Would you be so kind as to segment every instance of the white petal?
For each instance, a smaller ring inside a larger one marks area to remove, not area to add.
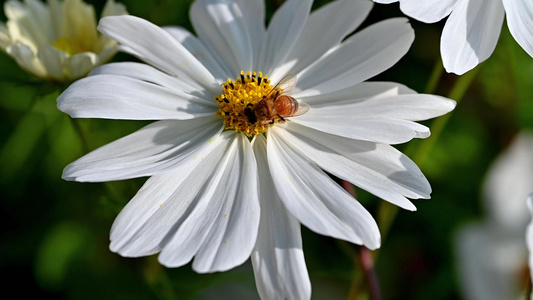
[[[23,2],[13,1],[6,1],[4,7],[5,14],[8,20],[7,26],[11,35],[12,39],[18,42],[22,42],[35,45],[36,47],[47,44],[54,39],[52,24],[49,9],[45,4],[39,1],[31,0]]]
[[[429,130],[427,127],[414,122],[396,119],[386,119],[370,117],[362,119],[353,119],[349,117],[340,117],[335,113],[326,116],[316,110],[312,110],[313,114],[307,112],[306,116],[293,121],[299,124],[324,132],[348,138],[386,144],[398,144],[407,142],[415,138],[427,138],[430,134]],[[343,111],[340,108],[338,112]]]
[[[266,74],[272,74],[275,68],[276,68],[285,61],[297,40],[307,21],[312,4],[312,0],[289,0],[284,3],[275,13],[270,22],[267,32],[262,41],[259,59],[256,68]],[[269,77],[274,82],[280,81],[285,74],[279,73]]]
[[[364,245],[370,249],[377,249],[380,244],[380,234],[376,223],[368,211],[356,200],[330,178],[323,171],[297,151],[291,143],[283,140],[276,131],[282,130],[273,126],[267,136],[267,147],[269,168],[277,191],[287,210],[303,224],[317,233],[349,241],[356,244]]]
[[[450,111],[456,106],[454,101],[438,96],[420,94],[383,97],[383,94],[362,101],[358,99],[351,101],[340,101],[314,107],[304,115],[290,119],[294,122],[321,131],[336,135],[355,139],[388,144],[404,143],[416,137],[421,138],[429,137],[429,128],[414,122],[441,115]]]
[[[0,22],[0,49],[4,50],[12,43],[8,33],[7,28],[4,23]]]
[[[250,255],[256,241],[260,215],[260,210],[258,196],[258,183],[257,166],[251,145],[246,136],[237,132],[231,146],[225,152],[225,156],[215,161],[206,158],[206,163],[218,163],[217,170],[209,177],[209,182],[193,200],[197,204],[162,251],[159,260],[164,265],[170,267],[180,266],[188,262],[194,256],[193,269],[200,273],[220,271],[225,271],[243,263]]]
[[[127,11],[125,5],[121,3],[118,3],[113,0],[108,0],[104,6],[103,10],[102,11],[101,18],[109,16],[120,15],[127,14]]]
[[[369,116],[384,118],[409,120],[410,121],[416,121],[425,120],[446,114],[455,108],[456,102],[450,99],[435,95],[425,94],[399,95],[386,97],[384,94],[368,98],[364,101],[357,102],[349,104],[350,101],[329,103],[321,107],[321,112],[331,111],[331,113],[335,113],[340,108],[345,109],[350,111],[354,118]]]
[[[402,94],[417,94],[417,92],[401,84],[393,82],[363,82],[353,86],[333,92],[311,96],[305,96],[306,91],[296,92],[292,96],[314,107],[318,107],[322,105],[330,105],[330,103],[346,101],[357,102],[366,100],[370,98],[395,96]]]
[[[65,1],[61,2],[61,35],[64,37],[83,37],[83,42],[91,45],[95,45],[98,39],[98,32],[96,28],[97,22],[94,7],[78,0],[79,1]]]
[[[493,224],[499,228],[511,232],[521,232],[531,218],[527,211],[524,200],[533,190],[533,133],[525,131],[521,131],[517,136],[513,138],[512,142],[506,150],[497,157],[488,170],[487,175],[483,184],[483,201],[487,218]]]
[[[254,68],[257,64],[258,54],[260,49],[262,40],[265,33],[265,15],[266,11],[265,6],[265,0],[236,0],[237,4],[243,15],[243,21],[248,31],[254,55]]]
[[[89,52],[80,53],[75,55],[68,58],[66,68],[68,73],[69,79],[77,79],[86,76],[89,72],[91,70],[99,63],[99,57],[94,53]]]
[[[36,56],[29,47],[24,44],[18,43],[9,46],[6,50],[7,53],[12,56],[21,67],[25,69],[29,72],[41,78],[46,77],[47,74],[45,69],[41,63]]]
[[[144,185],[130,202],[124,208],[115,220],[111,230],[111,242],[110,249],[124,256],[135,257],[149,255],[159,252],[168,242],[176,231],[191,213],[198,203],[198,199],[202,197],[202,192],[208,185],[218,166],[218,161],[222,159],[233,140],[233,136],[228,133],[222,133],[214,142],[210,152],[202,153],[206,156],[201,156],[171,171],[150,177]]]
[[[152,175],[162,173],[202,157],[215,145],[216,137],[223,128],[218,117],[209,117],[183,121],[161,121],[150,124],[136,132],[104,146],[86,155],[67,166],[63,173],[63,178],[67,180],[97,182],[126,179]]]
[[[222,66],[216,60],[213,55],[204,44],[191,33],[184,28],[178,27],[172,26],[174,27],[162,27],[166,31],[185,47],[201,63],[211,72],[218,82],[225,82],[228,77],[235,77],[237,74],[231,74],[228,70],[224,70]]]
[[[212,94],[202,88],[201,86],[194,82],[190,81],[184,81],[179,78],[169,75],[149,65],[143,63],[129,62],[120,62],[118,63],[114,63],[106,64],[95,69],[89,74],[90,76],[99,75],[117,75],[124,76],[161,86],[174,91],[196,95],[206,99],[214,99]],[[218,107],[215,101],[209,101],[213,107]]]
[[[296,88],[306,92],[306,96],[315,94],[332,92],[349,87],[366,80],[380,73],[394,65],[408,50],[414,38],[414,33],[406,18],[398,18],[379,22],[357,33],[298,74],[298,82]]]
[[[409,16],[422,22],[429,23],[433,23],[439,21],[445,17],[450,14],[457,2],[462,0],[422,0],[424,1],[416,0],[400,0],[400,7],[403,13]]]
[[[295,74],[315,61],[332,48],[340,43],[345,37],[359,26],[367,16],[373,6],[372,2],[364,0],[339,0],[327,4],[312,12],[305,26],[290,53],[284,65],[279,67],[270,75],[275,78],[277,73],[284,74],[292,73]]]
[[[529,0],[503,0],[503,3],[507,17],[506,17],[508,26],[511,33],[520,46],[531,56],[533,57],[533,2]]]
[[[214,93],[219,93],[220,87],[212,74],[184,47],[169,34],[162,29],[147,21],[136,17],[125,15],[120,16],[112,16],[103,18],[99,24],[98,29],[107,36],[117,41],[122,45],[122,49],[134,55],[156,67],[175,76],[189,78],[197,82]]]
[[[444,27],[441,39],[441,54],[446,71],[461,75],[472,69],[491,55],[495,48],[499,37],[504,17],[504,9],[501,1],[469,0],[460,0],[457,4],[447,21]]]
[[[228,78],[233,78],[238,75],[241,70],[247,71],[255,69],[262,38],[265,31],[264,25],[265,19],[265,5],[263,0],[237,0],[233,1],[219,0],[203,0],[192,5],[190,13],[191,20],[200,39],[217,59],[225,71],[226,75],[224,81]]]
[[[517,297],[521,292],[519,288],[523,282],[523,275],[526,252],[523,237],[523,229],[519,236],[511,236],[507,233],[503,235],[491,230],[491,226],[486,226],[486,223],[479,222],[465,226],[460,229],[455,240],[455,248],[456,266],[459,276],[459,282],[465,299],[484,300],[519,299],[525,297]]]
[[[62,11],[62,3],[58,0],[48,0],[47,3],[50,10],[50,17],[52,22],[52,26],[54,34],[54,37],[50,40],[54,40],[58,38],[61,33],[62,29],[63,14]]]
[[[98,65],[101,64],[108,62],[119,50],[119,44],[114,41],[103,35],[99,35],[97,45],[98,43],[98,49],[100,49],[100,52],[96,51],[98,59]]]
[[[38,56],[41,62],[45,68],[47,73],[54,78],[58,80],[64,80],[63,67],[64,61],[67,59],[68,55],[66,52],[57,50],[56,48],[49,45],[44,45],[38,48]]]
[[[195,95],[173,90],[154,84],[128,77],[112,75],[97,75],[84,78],[74,83],[58,97],[58,108],[62,111],[67,113],[73,117],[80,118],[134,119],[139,120],[185,119],[214,115],[216,108],[210,104],[215,101],[200,98]]]
[[[404,14],[425,23],[433,23],[438,21],[449,15],[455,5],[459,0],[425,0],[421,1],[417,0],[373,0],[374,2],[384,4],[388,4],[396,2],[400,2],[400,8]]]
[[[238,75],[241,70],[253,70],[254,55],[251,36],[259,33],[250,32],[246,26],[246,19],[240,6],[234,1],[206,0],[198,0],[193,3],[190,10],[191,21],[197,34],[204,44],[216,54],[226,69],[234,77]]]
[[[405,197],[417,199],[430,197],[431,189],[429,183],[418,167],[407,157],[393,147],[388,145],[354,140],[344,138],[313,130],[293,123],[280,126],[288,131],[277,130],[279,136],[288,141],[301,153],[303,153],[312,161],[327,172],[347,181],[383,199],[408,210],[416,210],[415,206]]]
[[[266,149],[266,139],[261,134],[254,139],[254,151],[258,165],[260,184],[260,193],[261,217],[256,245],[251,257],[257,288],[262,299],[310,299],[311,293],[311,285],[304,258],[300,228],[300,224],[284,207],[276,191],[268,165]]]

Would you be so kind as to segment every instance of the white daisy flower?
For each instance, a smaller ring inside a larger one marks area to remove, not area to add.
[[[65,169],[63,177],[68,180],[96,182],[152,176],[117,217],[111,231],[111,250],[132,258],[160,252],[159,261],[168,268],[182,266],[194,258],[193,269],[201,273],[227,270],[243,263],[251,256],[259,292],[263,299],[309,299],[311,290],[303,254],[300,223],[316,232],[375,249],[381,245],[378,227],[368,211],[329,177],[329,172],[405,209],[416,210],[408,198],[429,198],[431,190],[426,178],[410,159],[390,145],[429,136],[429,129],[415,122],[441,115],[452,110],[456,102],[437,96],[418,94],[402,85],[389,82],[363,82],[395,64],[407,51],[415,36],[407,20],[402,18],[383,21],[349,36],[363,21],[371,9],[372,1],[339,0],[324,6],[310,14],[312,0],[288,0],[275,12],[268,27],[264,27],[265,9],[263,0],[200,0],[193,3],[190,14],[197,36],[179,27],[160,28],[134,16],[107,17],[100,22],[99,30],[120,43],[123,49],[148,63],[114,63],[95,69],[89,76],[75,83],[60,96],[57,107],[73,117],[152,120],[160,120],[132,134],[100,148],[74,162]],[[285,112],[276,96],[294,89],[292,95],[304,109]]]
[[[483,186],[483,208],[486,214],[484,220],[472,223],[462,227],[458,232],[455,245],[456,251],[458,276],[464,299],[474,300],[523,299],[520,295],[523,282],[523,272],[527,263],[527,250],[524,236],[530,216],[524,200],[532,192],[533,174],[533,133],[525,131],[516,136],[508,149],[499,156],[488,170]]]
[[[447,71],[462,75],[490,57],[496,47],[505,15],[510,32],[518,43],[529,55],[533,57],[533,1],[529,0],[404,0],[372,0],[378,3],[387,3],[400,2],[400,9],[407,15],[420,21],[428,23],[434,23],[450,15],[444,27],[441,39],[441,53],[444,66]]]
[[[36,0],[26,0],[22,2],[12,0],[5,2],[4,10],[8,20],[6,24],[0,23],[0,48],[15,59],[20,66],[37,77],[45,79],[51,79],[62,82],[68,82],[82,77],[95,67],[109,60],[118,50],[118,46],[116,42],[98,33],[96,26],[97,22],[93,6],[86,4],[80,0],[66,0],[62,2],[51,0],[46,4]],[[125,14],[127,13],[124,5],[108,0],[102,12],[102,17]]]

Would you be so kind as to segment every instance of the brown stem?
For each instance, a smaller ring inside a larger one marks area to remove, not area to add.
[[[341,186],[349,193],[355,198],[356,196],[355,190],[353,185],[350,183],[344,180],[341,180]]]
[[[354,267],[357,267],[357,262],[358,262],[363,272],[368,288],[369,293],[372,300],[380,300],[381,296],[378,281],[375,270],[374,265],[374,260],[371,251],[365,247],[361,246],[358,253],[358,261],[354,261]],[[349,193],[353,196],[356,197],[355,187],[350,183],[344,180],[340,180],[340,185]],[[353,289],[351,289],[350,294],[350,298],[352,298],[354,293]],[[356,282],[352,282],[352,288],[356,286]]]
[[[368,288],[370,293],[370,298],[373,300],[381,300],[381,295],[378,281],[374,266],[374,262],[372,254],[370,250],[363,246],[361,246],[359,250],[359,260],[362,270],[363,268],[363,273],[368,284]]]

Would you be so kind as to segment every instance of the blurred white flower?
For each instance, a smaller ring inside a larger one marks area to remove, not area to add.
[[[407,15],[420,21],[428,23],[434,23],[450,15],[444,27],[441,39],[441,53],[444,66],[447,71],[461,75],[472,69],[491,55],[495,48],[500,34],[505,15],[511,33],[518,43],[529,55],[533,57],[533,1],[529,0],[372,0],[378,3],[391,3],[399,1],[401,10]]]
[[[190,14],[198,38],[183,28],[173,27],[163,29],[133,16],[107,17],[100,22],[99,30],[120,43],[123,49],[148,63],[114,63],[97,68],[87,77],[73,84],[58,98],[58,108],[74,117],[151,120],[160,120],[132,134],[98,149],[74,162],[65,169],[63,177],[68,180],[96,182],[151,176],[116,219],[111,231],[111,250],[126,256],[138,257],[160,252],[159,261],[169,267],[182,266],[195,257],[192,267],[199,273],[229,270],[251,257],[259,293],[263,299],[310,299],[311,289],[303,255],[300,222],[315,232],[375,249],[380,246],[380,235],[375,221],[365,208],[329,177],[329,172],[403,208],[415,211],[415,207],[407,198],[430,198],[431,188],[425,177],[410,159],[390,145],[429,136],[429,129],[415,122],[441,115],[452,110],[456,102],[438,96],[418,94],[402,85],[389,82],[362,82],[393,66],[408,51],[415,34],[406,19],[393,19],[380,22],[348,37],[363,21],[372,7],[372,2],[364,0],[339,0],[326,5],[310,14],[312,0],[288,0],[275,12],[267,29],[264,25],[265,9],[263,0],[200,0],[193,3]],[[275,102],[276,93],[284,92],[292,86],[272,87],[289,74],[298,79],[292,96],[311,107],[301,116],[275,116],[263,124],[255,113],[260,103]]]
[[[529,280],[533,282],[533,219],[532,219],[528,225],[526,231],[526,242],[529,253],[528,263],[529,267],[530,274],[529,275]],[[532,216],[533,217],[533,194],[530,194],[527,200],[527,206],[529,210],[530,216]],[[533,292],[530,296],[530,299],[533,299]]]
[[[456,242],[457,265],[461,286],[465,299],[475,300],[506,299],[519,299],[523,282],[523,274],[526,264],[527,251],[524,239],[525,230],[530,217],[524,199],[532,192],[533,180],[533,134],[528,132],[522,132],[514,140],[508,149],[496,159],[489,170],[483,186],[483,201],[486,212],[486,220],[465,226],[458,231]]]
[[[93,6],[86,4],[80,0],[66,0],[62,2],[58,0],[48,0],[47,4],[34,0],[26,0],[22,2],[11,0],[4,3],[4,10],[8,20],[7,25],[0,23],[0,48],[15,59],[20,66],[37,77],[45,79],[50,79],[62,82],[68,82],[84,76],[95,67],[109,60],[118,50],[118,46],[116,42],[98,33],[96,26],[97,22]],[[127,14],[126,9],[122,4],[116,3],[112,0],[108,0],[102,12],[102,17],[116,15]]]

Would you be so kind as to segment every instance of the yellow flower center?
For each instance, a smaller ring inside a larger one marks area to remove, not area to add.
[[[76,39],[60,38],[59,38],[52,44],[56,49],[61,50],[66,52],[71,56],[84,52],[90,52],[91,50],[85,43]]]
[[[221,96],[216,96],[215,99],[220,108],[215,115],[222,117],[226,130],[233,130],[244,133],[250,137],[266,132],[269,127],[276,122],[282,121],[278,116],[264,120],[258,120],[255,114],[255,110],[258,106],[256,104],[262,101],[274,101],[274,97],[283,92],[279,87],[273,87],[267,76],[263,76],[261,72],[257,73],[248,71],[245,76],[244,71],[241,71],[240,77],[233,81],[230,79],[222,84],[223,90]]]
[[[80,0],[64,0],[59,7],[58,14],[54,14],[54,18],[60,18],[56,21],[61,25],[56,33],[58,38],[52,44],[55,48],[66,52],[71,56],[85,52],[98,52],[98,39],[97,22],[94,7]]]

